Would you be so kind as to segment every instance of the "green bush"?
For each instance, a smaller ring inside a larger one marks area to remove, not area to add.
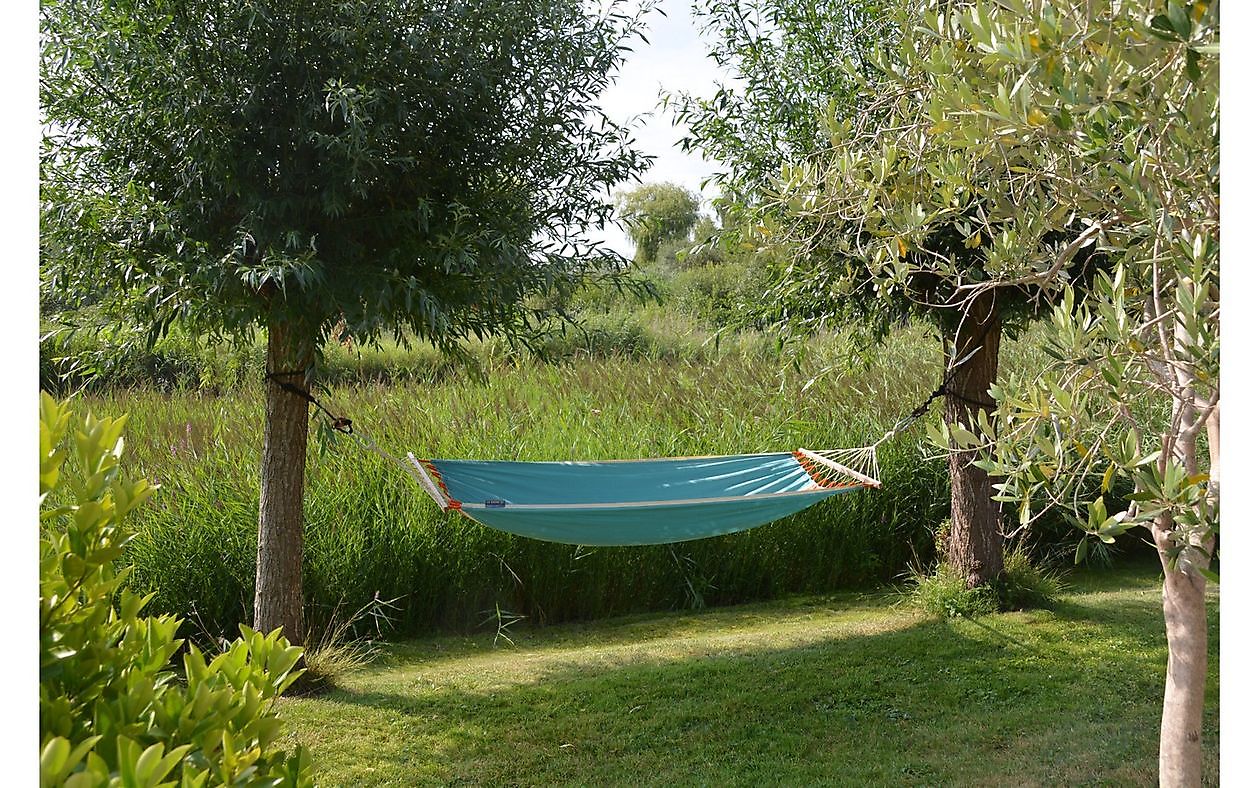
[[[913,569],[910,574],[910,599],[914,605],[931,614],[942,618],[971,617],[1003,611],[1053,607],[1066,588],[1060,576],[1035,565],[1023,545],[1004,551],[1004,571],[994,582],[974,588],[967,588],[965,579],[957,570],[942,559],[931,573]],[[941,544],[939,528],[937,543],[939,557]]]
[[[300,747],[291,753],[276,748],[280,724],[273,710],[274,701],[302,672],[294,669],[303,652],[275,632],[265,636],[241,626],[242,636],[211,661],[193,645],[183,654],[183,677],[173,671],[171,661],[184,643],[175,637],[182,621],[170,615],[146,617],[139,614],[151,597],[141,597],[124,587],[131,568],[115,566],[131,536],[125,518],[155,491],[147,481],[126,479],[120,472],[124,419],[78,418],[46,393],[41,398],[40,463],[41,517],[40,590],[40,785],[99,786],[205,785],[209,782],[246,785],[311,785],[309,755]]]
[[[994,587],[985,585],[969,589],[963,576],[951,565],[941,562],[933,572],[912,572],[910,598],[913,604],[928,613],[942,618],[961,617],[974,617],[999,611],[1000,600]]]
[[[1066,589],[1060,575],[1035,565],[1027,550],[1022,546],[1018,546],[1004,553],[1004,572],[994,584],[1002,610],[1019,610],[1029,608],[1051,608],[1058,600]]]
[[[258,379],[263,373],[263,349],[261,345],[234,346],[208,343],[176,331],[150,344],[147,330],[116,325],[100,328],[95,325],[101,318],[88,309],[80,313],[63,313],[58,320],[41,325],[40,364],[40,388],[57,394],[81,389],[100,390],[144,386],[164,389],[219,388],[236,386],[248,378]]]
[[[761,314],[766,292],[770,284],[766,270],[754,257],[716,264],[687,268],[676,275],[672,281],[671,300],[674,307],[714,327],[730,327],[749,326],[756,322],[755,315]]]

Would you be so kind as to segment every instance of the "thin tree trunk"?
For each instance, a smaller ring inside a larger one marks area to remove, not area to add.
[[[973,588],[997,578],[1003,570],[1003,558],[999,504],[993,500],[993,481],[985,471],[973,466],[974,452],[951,452],[949,459],[951,495],[951,525],[948,540],[948,562],[966,578],[967,587]],[[947,360],[955,346],[958,359],[978,348],[956,374],[944,399],[944,417],[947,424],[972,425],[981,407],[991,412],[995,409],[988,390],[996,382],[1001,332],[1001,319],[993,290],[976,300],[962,317],[956,335],[944,337]]]
[[[308,402],[304,397],[283,388],[273,379],[266,383],[266,406],[262,460],[254,628],[267,633],[280,626],[291,643],[300,644],[304,638],[302,573],[303,551],[303,495],[308,433]],[[305,370],[313,355],[313,342],[293,335],[293,326],[277,321],[269,326],[267,356],[268,372],[286,373],[279,379],[306,392]]]
[[[1206,561],[1186,555],[1171,571],[1166,571],[1163,586],[1163,607],[1168,645],[1168,658],[1160,736],[1160,785],[1164,788],[1199,787],[1202,779],[1202,753],[1201,736],[1207,664],[1206,578],[1196,569],[1200,565],[1206,566]],[[1161,535],[1165,543],[1160,549],[1161,559],[1167,562],[1170,556],[1166,550],[1168,539],[1166,530]]]
[[[1168,657],[1160,737],[1160,785],[1164,788],[1199,787],[1202,779],[1202,723],[1207,665],[1206,579],[1201,570],[1207,568],[1215,540],[1211,533],[1182,532],[1189,537],[1189,546],[1178,547],[1172,536],[1176,526],[1169,513],[1157,518],[1152,530],[1164,569],[1163,605],[1168,651]],[[1193,407],[1174,404],[1171,459],[1181,463],[1189,476],[1197,473],[1196,436],[1192,429],[1198,414]],[[1215,508],[1219,471],[1219,421],[1214,413],[1207,422],[1212,479],[1207,506]]]

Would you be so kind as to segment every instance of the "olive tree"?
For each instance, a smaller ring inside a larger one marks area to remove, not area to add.
[[[1219,18],[1216,3],[1138,0],[1001,0],[977,3],[920,3],[881,67],[887,83],[879,91],[889,110],[872,130],[846,120],[832,120],[837,145],[830,159],[784,171],[783,197],[802,217],[842,216],[844,232],[829,241],[881,291],[926,274],[949,279],[952,295],[961,305],[986,304],[998,293],[1054,302],[1045,348],[1054,363],[1029,385],[1006,381],[989,389],[995,403],[964,423],[948,411],[936,439],[992,479],[998,499],[1015,504],[1024,523],[1049,506],[1075,513],[1087,532],[1106,541],[1135,526],[1148,528],[1164,567],[1163,602],[1169,654],[1160,742],[1160,782],[1167,786],[1199,785],[1201,777],[1201,724],[1207,649],[1205,590],[1218,525],[1219,467]],[[932,237],[948,229],[981,254],[979,275],[938,253]],[[1111,513],[1101,495],[1123,474],[1135,483],[1126,510]],[[1087,287],[1076,288],[1072,267],[1085,254],[1092,264]]]
[[[953,118],[949,136],[1002,135],[1009,149],[1025,151],[1047,198],[1062,206],[1075,243],[1092,243],[1116,261],[1079,298],[1069,289],[1054,311],[1045,349],[1056,361],[1030,386],[996,387],[999,406],[977,434],[954,437],[983,451],[979,465],[1002,478],[998,496],[1018,504],[1027,520],[1036,515],[1037,503],[1074,513],[1088,536],[1106,541],[1133,527],[1148,530],[1164,568],[1163,607],[1169,649],[1158,760],[1161,786],[1198,786],[1202,771],[1201,735],[1208,643],[1205,596],[1219,523],[1220,435],[1219,7],[1215,2],[1073,2],[1046,0],[958,12],[949,23],[971,44],[950,71],[967,75],[939,97],[939,116]],[[1097,487],[1108,490],[1118,475],[1134,482],[1126,509],[1110,512]],[[1039,267],[1021,272],[1019,278],[1055,290],[1057,256],[1045,255]]]
[[[601,113],[597,101],[643,23],[643,10],[616,1],[598,12],[585,2],[361,0],[315,4],[291,0],[49,0],[41,6],[41,91],[45,128],[41,192],[48,286],[106,302],[120,318],[151,326],[155,338],[177,323],[203,336],[247,340],[258,329],[267,332],[267,369],[254,626],[267,632],[281,625],[294,643],[302,640],[302,505],[308,431],[308,394],[322,343],[334,332],[368,343],[390,333],[453,350],[464,337],[498,334],[528,341],[580,280],[621,270],[622,258],[583,239],[612,220],[612,207],[595,196],[642,171],[647,161],[628,147],[628,133]]]
[[[936,139],[913,125],[932,74],[914,32],[917,15],[909,3],[890,0],[853,4],[767,0],[706,0],[697,7],[712,38],[712,57],[734,70],[745,88],[720,91],[715,97],[674,96],[667,99],[691,130],[687,143],[731,167],[722,184],[733,202],[731,226],[742,226],[746,241],[777,248],[775,256],[788,261],[767,304],[772,318],[791,331],[860,324],[875,343],[908,315],[924,316],[941,334],[944,364],[944,409],[949,420],[970,424],[981,409],[994,406],[988,391],[997,380],[1001,335],[1021,329],[1038,300],[1036,291],[1021,286],[977,287],[981,283],[1007,284],[994,259],[1004,253],[1002,235],[992,233],[977,219],[1001,213],[1018,190],[999,151],[949,175],[925,166],[924,148]],[[1003,570],[1001,511],[991,495],[992,480],[963,453],[950,456],[951,512],[948,558],[972,587],[993,581]],[[1023,203],[1026,234],[1048,244],[1055,238],[1054,226],[1039,215],[1051,208],[1034,200]],[[1079,278],[1086,265],[1085,255],[1072,253],[1062,270]]]

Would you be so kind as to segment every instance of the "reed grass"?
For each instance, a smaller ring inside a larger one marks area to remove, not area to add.
[[[941,520],[946,481],[941,463],[923,458],[915,433],[908,433],[881,452],[886,489],[841,496],[785,520],[749,532],[672,546],[592,549],[532,541],[491,530],[456,515],[443,515],[404,474],[347,439],[313,444],[307,467],[305,589],[314,621],[341,604],[357,608],[372,598],[400,598],[399,632],[478,627],[495,610],[538,624],[673,607],[694,607],[869,585],[895,576],[918,550],[931,549],[929,524]],[[915,404],[937,379],[939,359],[922,337],[907,335],[889,356],[859,374],[831,378],[802,393],[808,370],[834,363],[845,352],[839,336],[815,343],[799,372],[786,367],[765,336],[748,335],[713,344],[703,330],[688,334],[672,329],[674,353],[575,355],[557,364],[479,348],[481,369],[337,383],[322,398],[388,451],[426,456],[536,460],[593,459],[748,452],[868,444]],[[263,391],[261,381],[218,390],[136,388],[83,394],[96,413],[130,413],[131,456],[141,472],[163,487],[139,517],[139,534],[129,547],[136,586],[156,593],[154,608],[195,617],[210,632],[231,632],[252,608]],[[411,358],[412,369],[435,369],[422,351]],[[400,367],[407,352],[393,349]]]
[[[786,354],[772,336],[754,332],[717,335],[677,311],[652,308],[597,316],[584,330],[558,339],[546,361],[492,341],[469,346],[473,369],[453,364],[426,347],[327,348],[324,402],[391,453],[426,457],[555,460],[699,455],[867,445],[917,405],[940,381],[940,350],[926,328],[911,325],[893,336],[866,366],[851,368],[852,338],[843,334],[821,335]],[[313,443],[307,466],[305,588],[311,621],[324,621],[339,604],[356,608],[375,598],[399,598],[398,634],[492,626],[506,617],[525,626],[671,608],[690,608],[863,587],[894,579],[913,560],[932,554],[932,529],[948,512],[945,465],[925,451],[917,428],[880,447],[883,489],[839,496],[784,520],[745,533],[669,546],[594,549],[534,541],[491,530],[456,514],[443,514],[402,472],[348,439]],[[252,611],[263,391],[260,373],[228,385],[197,388],[106,388],[81,394],[101,414],[129,413],[132,462],[162,489],[138,517],[141,532],[128,548],[138,588],[155,593],[154,609],[189,616],[210,633],[231,633]],[[1028,368],[1032,358],[1007,345],[1004,364]],[[834,372],[807,386],[825,368]]]

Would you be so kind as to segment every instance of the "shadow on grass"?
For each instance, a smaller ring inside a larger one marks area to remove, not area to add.
[[[475,675],[430,682],[421,663],[409,677],[396,670],[357,680],[351,688],[286,708],[285,716],[296,720],[332,782],[475,783],[796,784],[1149,784],[1155,780],[1163,662],[1159,611],[1140,600],[1116,599],[1101,604],[1069,603],[1058,616],[990,617],[974,622],[905,619],[890,631],[819,634],[816,639],[784,647],[756,643],[724,648],[707,644],[702,635],[670,655],[600,655],[599,649],[653,635],[766,623],[771,606],[691,616],[680,622],[635,622],[587,637],[583,654],[565,659],[553,642],[520,658],[541,661],[517,680],[481,683]],[[1101,628],[1113,649],[1095,659],[1087,657]],[[1215,700],[1211,698],[1205,742],[1215,748]],[[504,672],[518,667],[510,654],[503,654]],[[575,647],[579,631],[558,638]]]
[[[506,633],[512,640],[505,647],[539,653],[560,651],[579,646],[611,647],[641,643],[646,639],[665,639],[700,630],[737,629],[774,623],[786,614],[797,616],[814,615],[832,617],[837,615],[857,617],[874,610],[886,610],[901,603],[903,595],[893,586],[866,592],[843,592],[822,596],[804,596],[695,610],[665,612],[653,611],[594,621],[578,621],[539,627],[510,628]],[[388,645],[381,661],[382,666],[432,659],[448,660],[474,655],[483,655],[497,647],[492,622],[481,632],[460,637],[442,636],[399,642]]]

